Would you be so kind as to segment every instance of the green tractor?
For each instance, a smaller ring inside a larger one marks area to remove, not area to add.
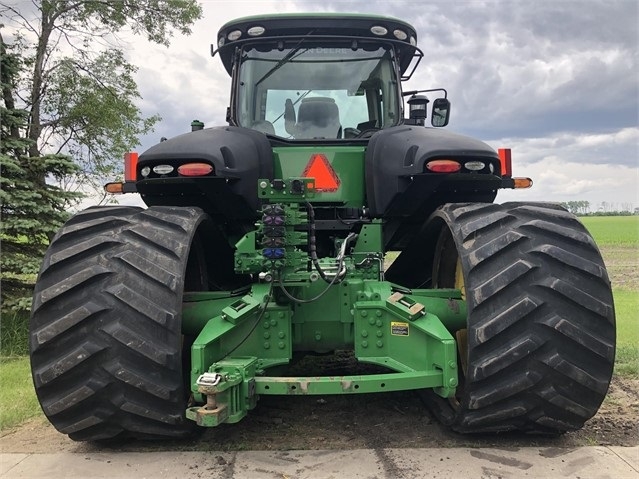
[[[529,187],[531,179],[512,177],[509,150],[497,152],[483,142],[446,131],[451,107],[445,89],[401,90],[423,56],[413,26],[393,18],[372,15],[296,14],[247,17],[223,25],[213,49],[232,78],[227,126],[208,128],[194,121],[191,132],[161,142],[140,155],[126,154],[124,182],[107,184],[107,191],[138,192],[148,208],[114,206],[90,208],[73,216],[58,233],[45,256],[35,290],[30,328],[32,374],[39,402],[52,425],[75,440],[90,441],[129,436],[141,438],[184,437],[198,428],[241,421],[263,395],[330,395],[421,389],[436,415],[454,430],[465,433],[514,431],[554,434],[577,429],[596,413],[607,391],[613,368],[615,345],[614,309],[609,279],[597,246],[577,218],[558,206],[544,203],[492,204],[500,188]],[[297,375],[290,369],[301,357],[347,351],[358,367],[345,375]]]

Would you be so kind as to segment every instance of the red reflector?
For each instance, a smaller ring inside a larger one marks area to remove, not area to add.
[[[498,149],[499,156],[501,165],[501,172],[502,176],[512,177],[511,149]]]
[[[184,164],[178,167],[177,172],[182,176],[203,176],[209,174],[214,171],[213,166],[207,163],[187,163],[189,164]]]
[[[453,173],[458,171],[461,169],[461,165],[459,162],[452,160],[434,160],[427,163],[426,166],[427,169],[433,172],[440,173]]]
[[[325,192],[332,192],[337,191],[341,183],[341,181],[324,154],[313,154],[311,157],[302,174],[303,177],[314,178],[316,191]]]
[[[125,170],[125,181],[136,181],[136,171],[138,160],[138,152],[129,152],[124,154]]]

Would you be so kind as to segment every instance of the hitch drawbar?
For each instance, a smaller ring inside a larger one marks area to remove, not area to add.
[[[361,362],[383,366],[394,372],[379,374],[337,376],[283,377],[268,376],[267,368],[273,365],[289,363],[292,344],[301,333],[294,333],[293,311],[284,311],[282,306],[270,303],[264,308],[263,317],[259,319],[259,293],[246,295],[240,301],[247,304],[237,311],[237,303],[225,307],[219,316],[211,319],[194,344],[192,361],[193,397],[203,405],[187,408],[186,416],[201,426],[210,427],[237,422],[256,406],[259,395],[312,395],[353,394],[430,388],[443,397],[453,396],[457,383],[456,343],[444,324],[455,326],[465,320],[466,308],[457,290],[438,290],[444,297],[433,296],[433,291],[415,289],[410,296],[391,290],[392,286],[389,282],[356,282],[352,287],[365,288],[352,295],[356,298],[350,322],[339,323],[347,330],[351,330],[356,358]],[[238,328],[243,330],[254,327],[254,331],[245,342],[226,358],[207,367],[207,357],[222,345],[232,343],[229,338],[243,336],[232,333]],[[261,350],[260,356],[242,354]],[[349,285],[336,288],[338,292],[347,289]],[[213,329],[220,334],[207,337]]]

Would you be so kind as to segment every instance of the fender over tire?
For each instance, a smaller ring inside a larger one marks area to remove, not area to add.
[[[31,367],[37,396],[48,419],[61,432],[81,441],[103,440],[124,436],[141,438],[160,437],[184,437],[192,432],[194,424],[186,419],[188,385],[183,373],[181,318],[182,299],[189,256],[197,228],[208,217],[198,208],[153,207],[148,209],[112,206],[91,208],[72,217],[55,237],[46,254],[35,289],[30,326]]]
[[[554,434],[577,429],[596,413],[605,396],[611,379],[615,353],[615,321],[611,286],[599,251],[590,235],[576,217],[557,205],[540,203],[507,203],[502,205],[490,204],[447,204],[436,210],[430,221],[442,225],[433,265],[433,281],[436,288],[454,287],[461,268],[468,312],[467,329],[458,344],[463,371],[456,397],[447,401],[428,396],[435,406],[434,411],[443,421],[460,433],[514,431]]]

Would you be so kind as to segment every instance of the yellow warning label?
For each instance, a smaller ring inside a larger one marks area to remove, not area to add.
[[[401,322],[391,322],[391,335],[400,336],[409,336],[409,323]]]

